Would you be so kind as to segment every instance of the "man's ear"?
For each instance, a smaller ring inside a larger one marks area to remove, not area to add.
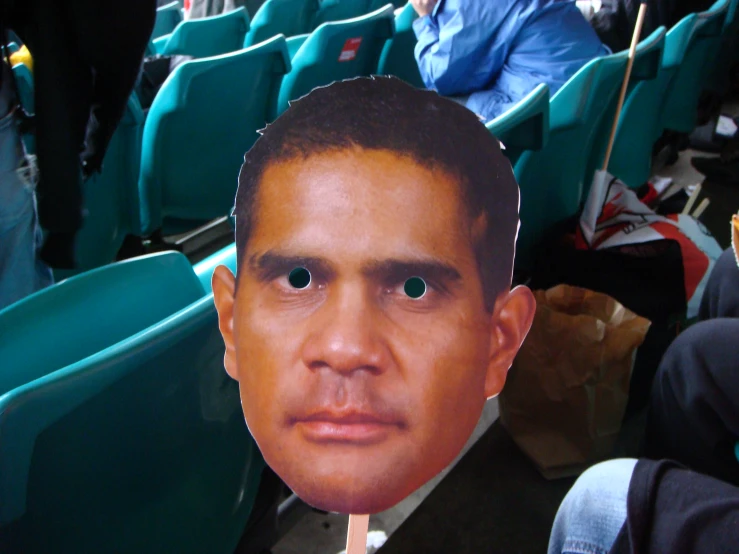
[[[221,265],[215,268],[212,278],[212,287],[215,305],[218,313],[219,326],[226,348],[224,360],[224,365],[226,370],[230,377],[236,380],[238,379],[238,374],[236,361],[235,340],[233,329],[234,304],[235,300],[236,282],[234,275],[226,266]]]
[[[497,301],[492,315],[491,338],[491,346],[489,362],[485,385],[485,394],[487,398],[497,396],[503,388],[507,374],[517,354],[531,327],[536,309],[536,300],[531,290],[524,286],[518,286],[509,292],[500,296]]]

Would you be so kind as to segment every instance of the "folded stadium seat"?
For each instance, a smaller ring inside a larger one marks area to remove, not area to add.
[[[737,10],[739,6],[739,0],[731,0],[722,32],[720,48],[710,77],[709,88],[717,92],[722,95],[726,93],[730,85],[729,78],[729,71],[732,63],[739,54],[739,17],[737,17]]]
[[[325,86],[339,80],[376,74],[380,56],[386,42],[394,33],[394,15],[392,5],[388,4],[384,8],[358,18],[342,21],[325,23],[306,37],[296,37],[292,40],[303,41],[291,59],[292,69],[283,79],[280,89],[275,117],[286,110],[289,102],[307,94],[316,87]]]
[[[181,253],[169,252],[124,261],[86,273],[30,296],[0,312],[2,372],[0,376],[0,541],[6,554],[105,552],[233,554],[252,513],[265,511],[255,501],[265,463],[243,420],[237,383],[228,377],[223,367],[224,347],[211,294],[206,294],[186,258]]]
[[[319,6],[312,23],[312,29],[315,29],[324,23],[329,22],[356,18],[365,15],[369,12],[369,4],[370,0],[319,0]]]
[[[682,133],[691,133],[696,126],[698,115],[698,104],[701,93],[708,82],[720,49],[722,32],[729,6],[729,0],[718,0],[709,10],[697,14],[694,31],[695,38],[685,55],[675,77],[675,81],[666,98],[662,115],[662,125],[664,129]]]
[[[183,16],[179,2],[175,1],[157,8],[154,28],[151,37],[153,41],[165,35],[171,34],[177,26],[183,20]]]
[[[662,60],[655,79],[640,81],[632,85],[623,107],[608,168],[609,172],[616,176],[630,187],[637,188],[647,182],[652,173],[653,146],[663,131],[662,122],[662,111],[666,98],[675,84],[675,77],[696,36],[694,31],[698,17],[695,13],[682,19],[667,32],[665,36]]]
[[[627,62],[628,52],[623,52],[593,60],[584,66],[551,97],[550,104],[549,138],[545,147],[537,151],[523,151],[515,162],[514,171],[522,193],[520,210],[521,226],[517,245],[516,268],[525,272],[531,268],[533,249],[553,226],[575,215],[580,209],[586,169],[601,121],[612,121],[620,88]]]
[[[244,7],[216,16],[187,20],[180,23],[171,34],[161,37],[153,42],[156,53],[166,56],[177,55],[184,55],[200,58],[216,56],[237,51],[243,48],[244,40],[249,27],[249,15]]]
[[[631,115],[635,98],[639,103],[639,96],[657,94],[659,89],[651,89],[637,88],[640,84],[653,83],[659,75],[664,51],[666,33],[664,27],[660,27],[641,40],[637,47],[628,89],[621,115],[619,119],[619,128],[623,128],[622,118],[633,122],[632,132],[636,134],[649,133],[659,124],[660,114],[658,109],[652,112],[639,114],[644,118],[639,120],[634,120],[637,114]],[[583,192],[583,199],[588,195],[593,176],[597,170],[602,169],[607,146],[613,126],[613,117],[603,119],[593,141],[585,176]],[[650,144],[645,152],[639,154],[651,156],[652,147]],[[664,91],[660,98],[656,99],[658,103],[655,107],[659,106],[664,99]],[[655,102],[653,98],[640,100],[648,103]],[[622,177],[616,172],[615,177]]]
[[[298,35],[308,34],[312,29],[312,23],[318,8],[318,0],[267,0],[260,8],[252,19],[249,30],[245,38],[244,47],[249,47],[280,34],[290,37]]]
[[[141,202],[141,232],[144,236],[161,229],[165,235],[183,233],[231,212],[238,183],[238,176],[245,154],[252,146],[273,111],[281,77],[291,69],[284,37],[280,35],[253,47],[221,56],[189,61],[178,66],[163,85],[149,110],[144,128],[139,183],[139,195]]]
[[[514,167],[518,159],[524,151],[534,151],[544,149],[548,141],[550,104],[549,87],[545,84],[540,84],[513,107],[486,124],[487,129],[504,145],[504,153]]]
[[[418,88],[426,88],[420,74],[414,52],[417,41],[413,27],[413,21],[417,18],[417,14],[412,5],[408,3],[397,11],[395,18],[395,34],[385,45],[379,61],[377,73],[381,75],[393,75]]]

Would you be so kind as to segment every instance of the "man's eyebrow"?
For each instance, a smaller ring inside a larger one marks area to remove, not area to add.
[[[248,260],[248,266],[251,271],[255,273],[261,278],[267,278],[272,277],[278,274],[287,273],[298,267],[303,267],[324,273],[332,273],[330,265],[326,260],[321,258],[308,256],[290,255],[277,253],[273,251],[268,251],[261,254],[252,255]]]
[[[431,259],[423,260],[390,259],[373,262],[364,267],[363,273],[370,277],[379,278],[406,279],[413,276],[424,277],[438,281],[453,282],[461,280],[461,276],[458,270],[452,266],[443,262]]]

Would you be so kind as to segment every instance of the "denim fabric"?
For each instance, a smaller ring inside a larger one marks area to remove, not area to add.
[[[631,479],[637,460],[633,459],[617,459],[600,463],[590,468],[581,475],[568,493],[560,506],[551,531],[548,554],[608,554],[626,519],[627,513],[627,496]]]
[[[5,307],[51,284],[53,280],[52,271],[37,259],[36,252],[42,239],[41,230],[37,222],[35,199],[31,172],[22,168],[25,161],[25,157],[18,130],[12,99],[12,84],[10,70],[2,63],[3,77],[0,92],[0,114],[4,115],[0,121],[0,310]]]

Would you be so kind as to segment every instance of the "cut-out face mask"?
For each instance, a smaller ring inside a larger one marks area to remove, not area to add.
[[[535,307],[530,290],[520,287],[510,291],[513,245],[516,233],[518,192],[509,167],[492,136],[489,156],[498,156],[512,205],[500,212],[516,218],[502,235],[508,260],[485,252],[493,214],[472,205],[460,178],[445,160],[435,163],[396,145],[400,131],[384,147],[364,147],[359,139],[338,137],[336,146],[328,148],[319,128],[327,120],[315,118],[301,128],[321,145],[313,149],[301,142],[301,154],[270,146],[269,152],[285,151],[257,169],[248,162],[251,155],[263,160],[258,141],[241,174],[236,210],[239,257],[238,280],[224,267],[217,268],[212,282],[226,349],[225,368],[239,383],[245,420],[267,463],[301,499],[322,510],[347,513],[374,513],[388,509],[434,477],[458,455],[478,422],[486,399],[500,393],[507,372],[529,328]],[[366,79],[332,85],[303,99],[285,113],[288,117],[315,94],[339,95],[330,104],[337,118],[344,109],[357,125],[365,118],[369,127],[376,123],[358,101],[355,108],[341,104],[346,95],[366,94],[371,105],[373,95],[403,93],[408,106],[427,101],[455,104],[389,79]],[[278,120],[259,140],[287,132]],[[495,274],[500,266],[503,278],[495,284]],[[496,187],[495,178],[483,186]]]

